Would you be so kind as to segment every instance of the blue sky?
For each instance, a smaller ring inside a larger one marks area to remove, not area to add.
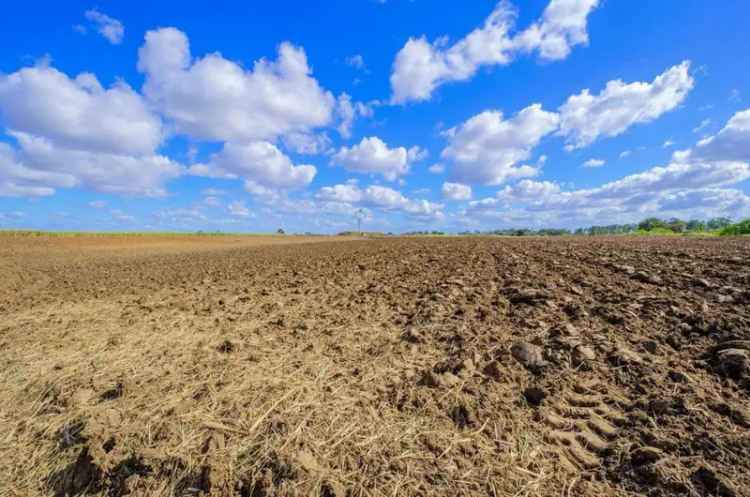
[[[273,3],[247,2],[13,2],[0,21],[0,228],[87,230],[185,230],[335,232],[353,228],[360,214],[367,229],[390,231],[488,229],[512,227],[569,227],[636,221],[651,215],[705,218],[721,215],[736,218],[750,215],[750,54],[745,43],[750,4],[724,1],[720,9],[701,0],[666,0],[642,6],[621,0],[559,0],[450,2],[419,0],[296,2],[281,0]]]

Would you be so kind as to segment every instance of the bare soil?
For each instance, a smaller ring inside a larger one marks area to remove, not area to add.
[[[259,237],[151,237],[0,238],[0,496],[348,496],[750,496],[750,239],[647,238],[399,238],[333,241],[325,238]]]

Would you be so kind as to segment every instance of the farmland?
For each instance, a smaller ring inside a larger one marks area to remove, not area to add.
[[[750,495],[750,242],[747,238],[647,237],[508,238],[500,237],[327,238],[153,235],[149,236],[3,237],[0,247],[0,496],[74,495],[403,496],[491,496]]]

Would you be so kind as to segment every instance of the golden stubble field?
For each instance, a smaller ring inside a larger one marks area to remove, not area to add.
[[[746,239],[646,238],[394,238],[366,240],[290,237],[0,237],[0,496],[100,495],[105,496],[477,496],[750,495],[750,241]]]

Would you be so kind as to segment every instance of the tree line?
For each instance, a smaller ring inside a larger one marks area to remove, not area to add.
[[[718,217],[706,220],[693,219],[689,220],[684,220],[677,218],[662,219],[655,217],[649,217],[639,223],[625,224],[596,225],[575,230],[546,228],[542,229],[519,228],[507,229],[500,229],[482,232],[478,231],[465,231],[458,234],[463,235],[490,235],[513,236],[551,236],[574,235],[612,235],[635,234],[670,234],[709,233],[723,235],[739,235],[750,234],[750,219],[733,224],[731,219],[724,217]]]

